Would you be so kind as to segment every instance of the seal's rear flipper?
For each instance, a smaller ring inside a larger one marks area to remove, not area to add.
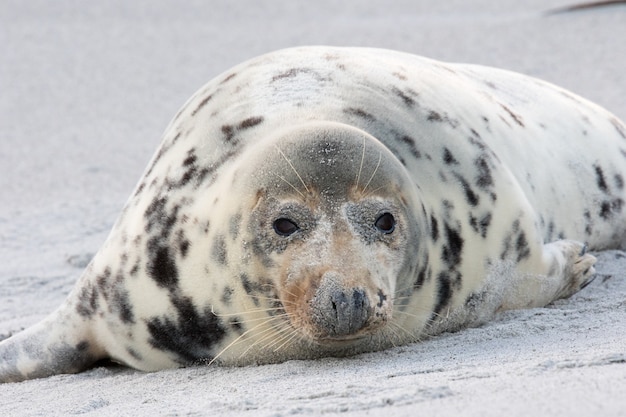
[[[0,383],[9,382],[15,382],[65,373],[75,373],[87,368],[96,361],[104,357],[104,353],[89,340],[83,321],[68,317],[61,308],[37,324],[26,330],[0,342]]]

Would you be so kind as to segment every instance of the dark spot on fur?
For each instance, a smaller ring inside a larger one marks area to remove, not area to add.
[[[147,267],[148,274],[156,281],[158,285],[167,288],[177,285],[178,279],[178,271],[174,255],[170,247],[170,236],[173,228],[177,222],[180,205],[175,205],[171,210],[167,210],[167,197],[163,197],[154,199],[144,214],[146,218],[146,230],[151,236],[147,243],[147,252],[149,256]]]
[[[438,239],[439,235],[439,231],[437,219],[435,217],[431,215],[431,236],[434,242],[436,242]]]
[[[607,220],[613,216],[613,215],[622,211],[623,204],[623,200],[617,197],[616,199],[604,201],[601,203],[600,210],[599,214],[602,219]]]
[[[599,189],[605,193],[609,193],[608,185],[607,185],[602,168],[601,167],[597,165],[593,165],[596,175],[596,181],[599,188]]]
[[[176,296],[172,294],[170,300],[177,313],[177,317],[173,319],[172,315],[155,316],[146,321],[147,327],[151,337],[149,342],[154,348],[175,353],[178,357],[178,361],[182,364],[189,364],[204,360],[210,360],[212,347],[223,338],[226,332],[220,323],[219,319],[208,306],[202,310],[197,310],[190,297]]]
[[[221,127],[221,130],[224,135],[224,142],[236,143],[237,141],[233,140],[236,134],[240,131],[248,129],[258,125],[264,121],[264,118],[261,116],[256,116],[245,119],[235,126],[226,124]]]
[[[241,334],[243,330],[243,326],[240,318],[236,317],[234,317],[229,320],[229,326],[237,332],[237,333]]]
[[[224,79],[220,84],[224,84],[229,81],[236,77],[237,73],[231,73],[225,78]]]
[[[234,292],[234,288],[227,286],[225,286],[220,300],[226,305],[228,306],[231,304],[232,300],[232,296]]]
[[[131,324],[135,322],[135,316],[133,312],[133,307],[130,301],[126,287],[124,284],[124,276],[121,272],[118,273],[114,282],[107,281],[107,288],[102,287],[101,290],[104,297],[108,300],[109,306],[109,312],[118,316],[123,323],[127,324]]]
[[[190,166],[188,170],[184,173],[180,180],[176,182],[168,181],[168,190],[179,188],[185,186],[192,181],[194,186],[197,187],[207,180],[214,180],[213,174],[228,160],[239,153],[238,147],[228,151],[221,156],[212,165],[198,169],[199,167],[195,164]]]
[[[97,275],[96,278],[96,283],[100,291],[104,293],[102,295],[105,300],[109,299],[107,292],[108,285],[111,278],[111,268],[107,266],[102,273]]]
[[[218,235],[215,239],[213,243],[211,255],[213,260],[214,260],[220,264],[225,266],[228,264],[227,253],[227,247],[225,237],[222,235]]]
[[[265,120],[262,116],[254,116],[256,117],[251,117],[244,120],[238,125],[238,130],[243,130],[256,126],[260,124]]]
[[[152,279],[160,286],[166,288],[172,288],[178,284],[178,271],[176,262],[169,248],[163,245],[158,239],[153,238],[148,241],[148,248],[149,258],[147,266],[147,270]]]
[[[98,292],[97,288],[90,284],[85,284],[80,290],[77,306],[76,304],[76,310],[79,315],[87,318],[92,317],[94,313],[98,310],[99,303],[98,302]]]
[[[615,128],[618,133],[622,138],[626,139],[626,129],[622,123],[617,119],[613,117],[609,119],[611,123]]]
[[[442,256],[442,260],[447,264],[449,268],[454,268],[461,262],[464,242],[464,240],[461,236],[458,231],[452,228],[446,223],[444,226],[445,237],[447,241],[443,248]]]
[[[378,294],[379,302],[377,303],[377,307],[381,308],[382,307],[384,302],[387,300],[387,296],[385,295],[381,289],[378,289],[377,296]]]
[[[157,227],[162,220],[165,215],[165,207],[167,203],[167,197],[161,197],[159,198],[155,198],[150,204],[145,211],[144,216],[147,220],[145,229],[147,233],[151,232],[153,228]]]
[[[234,130],[233,126],[229,125],[223,125],[221,129],[222,133],[223,133],[225,137],[224,141],[229,142],[233,139],[234,135]]]
[[[173,188],[183,187],[186,186],[193,177],[196,176],[197,170],[197,168],[193,167],[190,168],[190,169],[185,172],[180,180]]]
[[[121,321],[126,324],[131,324],[135,322],[133,310],[133,307],[130,301],[128,291],[124,290],[123,287],[118,285],[115,288],[112,299],[112,307],[113,311],[117,313]]]
[[[460,183],[463,189],[467,201],[472,207],[476,207],[479,202],[479,197],[473,190],[467,181],[462,177],[458,174],[455,174],[455,176]]]
[[[418,94],[413,91],[409,89],[405,90],[407,91],[406,93],[399,89],[393,86],[392,91],[394,94],[402,99],[405,105],[409,107],[413,107],[415,103],[414,99],[407,94],[410,94],[415,96]]]
[[[189,240],[185,239],[180,242],[179,247],[181,253],[181,257],[184,258],[187,256],[190,245],[190,244]]]
[[[412,137],[405,135],[400,137],[400,141],[408,145],[411,153],[415,158],[420,159],[421,157],[421,153],[417,150],[415,141]]]
[[[443,119],[441,115],[438,112],[430,110],[427,116],[427,120],[430,121],[440,122],[444,120]]]
[[[113,278],[111,268],[107,267],[102,273],[96,275],[95,282],[96,286],[88,285],[82,288],[77,307],[77,312],[84,317],[90,317],[95,313],[99,306],[98,301],[98,297],[102,297],[106,302],[106,306],[108,306],[108,313],[118,316],[121,321],[126,324],[134,323],[134,315],[133,310],[125,284],[125,276],[122,272],[118,272]]]
[[[492,219],[492,213],[487,213],[479,219],[470,214],[470,224],[472,228],[476,233],[480,234],[481,237],[486,238],[489,227]]]
[[[441,272],[437,278],[437,300],[434,307],[432,320],[436,320],[439,314],[451,300],[453,294],[451,278],[447,273]]]
[[[455,129],[461,124],[458,120],[450,118],[448,114],[444,112],[443,114],[430,110],[427,116],[427,120],[433,122],[439,122],[444,123],[450,126],[451,128]]]
[[[242,220],[242,216],[241,212],[238,212],[238,213],[234,215],[230,218],[229,225],[229,229],[231,236],[233,240],[237,239],[240,229]]]
[[[459,163],[448,148],[444,146],[444,149],[443,160],[446,165],[458,165]]]
[[[523,120],[521,116],[515,113],[505,105],[501,103],[499,104],[519,126],[523,127],[525,126],[523,122]]]
[[[372,122],[376,120],[374,116],[371,114],[359,108],[354,108],[350,107],[343,109],[344,113],[355,116],[361,118],[370,122]]]
[[[320,74],[313,70],[309,68],[292,68],[284,72],[276,75],[272,77],[271,81],[272,83],[282,79],[293,78],[301,74],[306,74],[310,75],[314,78],[319,81],[323,81],[325,79]]]
[[[482,189],[485,190],[493,186],[493,178],[491,173],[491,169],[487,161],[487,156],[484,154],[474,160],[474,164],[478,170],[478,175],[476,181],[477,186]]]
[[[518,262],[530,256],[530,248],[524,231],[520,227],[520,220],[515,220],[512,224],[510,233],[506,235],[502,243],[503,251],[501,252],[500,259],[504,260],[511,257],[511,251],[514,250],[514,252],[517,256],[515,258]],[[548,241],[554,240],[550,237],[554,232],[554,224],[551,220],[548,226]],[[559,239],[564,239],[564,236],[559,236]]]
[[[516,241],[517,261],[518,262],[529,257],[530,257],[530,248],[525,234],[522,230],[518,236]]]
[[[415,290],[420,289],[423,285],[426,279],[426,273],[427,269],[426,265],[423,265],[421,269],[418,272],[416,280],[413,285],[413,289]]]
[[[136,196],[140,194],[144,189],[146,184],[143,181],[137,188],[134,194]]]
[[[187,156],[183,162],[183,166],[187,167],[195,164],[197,160],[197,156],[195,154],[195,148],[191,148],[187,153]]]
[[[243,273],[240,274],[240,279],[243,287],[245,291],[248,295],[252,294],[253,291],[251,283],[247,274]]]
[[[281,79],[287,78],[291,78],[295,77],[298,73],[304,71],[303,69],[299,68],[292,68],[280,74],[279,74],[272,77],[271,82],[274,82]]]
[[[191,116],[195,116],[212,98],[213,96],[212,94],[207,96],[197,105],[197,107],[192,111]]]
[[[614,181],[617,188],[621,190],[624,188],[624,180],[621,174],[615,174],[614,177]]]

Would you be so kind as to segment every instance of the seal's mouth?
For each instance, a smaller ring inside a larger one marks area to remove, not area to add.
[[[385,290],[373,285],[369,280],[353,278],[331,270],[317,276],[315,280],[305,285],[303,279],[291,286],[284,288],[281,297],[291,327],[311,343],[322,346],[339,347],[359,343],[365,338],[370,337],[386,324],[391,317],[391,301]]]
[[[318,344],[328,346],[332,346],[350,344],[354,342],[358,342],[364,339],[371,337],[374,332],[381,327],[377,325],[375,329],[366,329],[354,334],[339,336],[323,336],[315,338],[314,341]]]
[[[361,288],[335,288],[330,291],[318,290],[315,296],[309,300],[307,310],[308,319],[303,330],[311,340],[320,345],[332,346],[352,344],[370,336],[386,324],[388,317],[387,311],[377,304],[370,302],[370,298],[365,290]]]

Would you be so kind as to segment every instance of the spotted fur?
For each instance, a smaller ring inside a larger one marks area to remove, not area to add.
[[[592,279],[594,258],[586,252],[585,241],[593,249],[625,247],[626,128],[615,116],[570,92],[529,77],[492,68],[444,63],[393,51],[351,48],[311,47],[279,51],[248,61],[215,78],[196,93],[171,121],[160,146],[107,239],[63,305],[42,322],[0,343],[0,381],[8,382],[82,370],[103,357],[146,371],[199,363],[248,364],[364,352],[419,340],[426,335],[478,324],[504,309],[542,306],[578,291]]]

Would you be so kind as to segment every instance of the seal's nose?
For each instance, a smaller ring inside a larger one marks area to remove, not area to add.
[[[340,275],[335,273],[326,273],[322,279],[321,284],[310,303],[312,320],[317,327],[328,337],[341,337],[355,334],[366,325],[371,315],[372,310],[369,299],[364,288],[344,288],[341,284]]]

